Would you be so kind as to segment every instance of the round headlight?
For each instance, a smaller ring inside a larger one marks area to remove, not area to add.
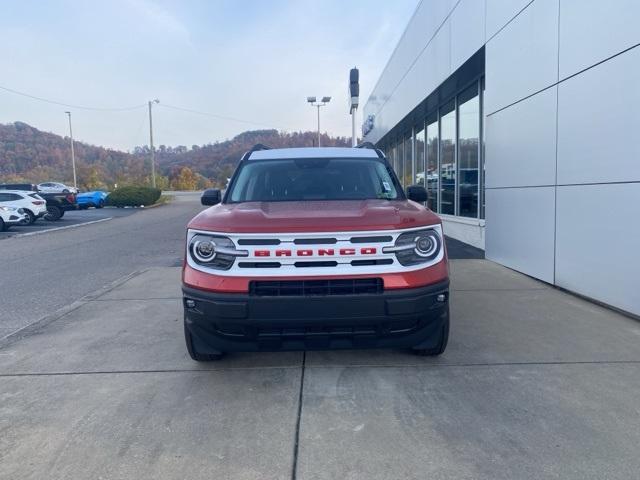
[[[415,250],[416,254],[422,257],[429,257],[433,255],[436,251],[438,247],[438,242],[436,238],[431,234],[427,234],[416,237],[415,242],[416,245]]]
[[[194,242],[192,251],[194,256],[198,261],[203,262],[209,262],[215,257],[216,253],[216,244],[209,240],[200,240],[195,242]]]

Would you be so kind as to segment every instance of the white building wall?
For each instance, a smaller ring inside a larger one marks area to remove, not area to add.
[[[640,0],[425,0],[420,3],[400,43],[364,109],[364,116],[375,115],[375,124],[365,140],[377,142],[484,44],[485,48],[485,99],[486,225],[445,217],[445,232],[477,245],[484,241],[487,258],[530,275],[625,310],[640,315],[640,298],[637,275],[640,270],[640,222],[635,214],[640,201],[640,143],[635,140],[640,127],[640,31],[636,19],[640,18]]]
[[[640,314],[640,296],[636,274],[640,269],[640,223],[634,219],[633,212],[640,201],[640,146],[633,139],[640,126],[640,49],[640,30],[633,19],[640,18],[640,1],[534,0],[488,41],[486,47],[486,185],[487,189],[486,256],[505,265],[546,281],[636,314]],[[532,200],[530,208],[520,204],[523,194]]]

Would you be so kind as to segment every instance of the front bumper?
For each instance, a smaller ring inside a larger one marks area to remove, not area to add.
[[[263,297],[246,294],[212,293],[183,286],[183,301],[186,325],[191,333],[197,350],[203,353],[238,351],[314,350],[365,348],[432,348],[438,343],[442,326],[448,319],[449,282],[447,280],[428,286],[411,289],[387,290],[377,294]],[[195,302],[195,306],[187,308],[187,300]],[[444,295],[444,301],[438,301],[438,295]]]

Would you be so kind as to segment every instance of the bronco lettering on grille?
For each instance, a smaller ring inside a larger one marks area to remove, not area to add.
[[[277,257],[299,257],[322,256],[336,256],[336,250],[332,248],[322,248],[318,249],[300,249],[296,250],[284,249],[279,249],[272,252],[269,250],[254,250],[253,255],[255,257],[270,257],[272,254]],[[359,255],[373,255],[377,254],[377,247],[363,247],[358,249],[352,248],[342,248],[337,251],[337,255],[342,256]]]

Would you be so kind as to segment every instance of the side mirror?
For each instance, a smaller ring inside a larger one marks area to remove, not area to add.
[[[406,188],[406,192],[408,199],[416,202],[421,203],[426,202],[428,198],[428,195],[426,190],[423,186],[419,185],[411,185]]]
[[[219,204],[221,201],[221,191],[218,189],[208,189],[203,192],[201,199],[201,204],[205,206],[211,206]]]

